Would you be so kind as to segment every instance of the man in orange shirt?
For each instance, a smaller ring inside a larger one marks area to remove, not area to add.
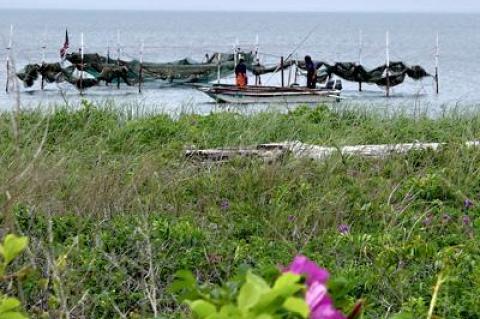
[[[247,67],[244,60],[242,56],[240,56],[239,62],[237,66],[235,67],[236,85],[240,88],[244,88],[248,83],[247,71]]]

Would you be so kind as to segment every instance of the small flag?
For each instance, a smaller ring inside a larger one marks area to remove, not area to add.
[[[69,47],[69,43],[68,28],[66,31],[65,37],[65,41],[63,46],[60,50],[60,56],[63,60],[64,59],[66,54]]]

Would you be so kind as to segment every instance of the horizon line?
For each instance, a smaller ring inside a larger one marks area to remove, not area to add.
[[[328,14],[343,13],[350,13],[367,14],[371,13],[382,14],[442,14],[480,14],[480,10],[468,11],[454,11],[438,10],[434,11],[425,9],[426,10],[334,10],[287,10],[249,9],[236,10],[216,9],[190,9],[186,10],[180,9],[138,9],[116,8],[115,9],[109,8],[91,8],[87,9],[79,8],[35,8],[13,7],[0,7],[1,10],[36,11],[110,11],[115,12],[119,11],[126,12],[164,12],[187,13],[232,13],[236,12],[245,13],[304,13],[308,14],[315,13],[324,13]]]

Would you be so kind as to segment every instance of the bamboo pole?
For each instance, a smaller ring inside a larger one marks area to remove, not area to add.
[[[80,54],[81,56],[80,73],[80,77],[79,84],[80,94],[83,95],[83,84],[84,66],[84,35],[82,31],[81,36],[81,50]]]
[[[138,86],[139,93],[142,93],[142,89],[143,73],[143,69],[144,53],[145,45],[143,39],[142,41],[140,51],[140,58],[139,75],[139,88]]]
[[[117,34],[117,66],[120,66],[121,51],[120,42],[120,32],[118,29]],[[119,90],[120,86],[120,77],[117,77],[117,87]]]
[[[217,84],[220,84],[221,78],[221,74],[222,54],[220,53],[218,53],[217,58]]]
[[[13,45],[13,34],[14,28],[13,23],[11,26],[10,24],[10,29],[9,40],[7,48],[6,65],[6,93],[9,93],[10,79],[11,68],[10,61],[11,50]]]
[[[359,61],[358,59],[359,66],[362,65],[363,41],[363,34],[361,29],[359,32]],[[361,81],[358,83],[359,87],[358,89],[360,93],[361,91],[362,93],[362,83]]]
[[[439,55],[440,51],[439,46],[439,35],[437,31],[436,39],[436,43],[435,62],[435,77],[436,93],[438,96],[439,92]]]
[[[255,65],[260,65],[259,52],[259,36],[257,33],[255,43]],[[261,82],[260,77],[258,74],[255,74],[255,84],[257,87],[260,83]]]
[[[45,82],[44,76],[44,72],[43,68],[45,65],[46,61],[46,46],[47,30],[45,25],[43,44],[42,47],[42,60],[41,58],[42,67],[41,80],[41,90],[44,90],[44,80]]]
[[[107,64],[110,64],[110,40],[107,40]]]
[[[296,59],[294,65],[294,84],[298,84],[298,59]]]
[[[281,75],[281,86],[284,87],[284,57],[282,56],[280,61]]]
[[[390,42],[389,33],[387,30],[386,35],[386,97],[390,97]]]

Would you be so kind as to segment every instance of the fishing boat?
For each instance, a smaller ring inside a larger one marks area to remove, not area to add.
[[[196,86],[198,90],[206,94],[215,100],[220,103],[241,104],[274,103],[317,103],[339,101],[341,91],[337,89],[322,88],[314,89],[309,89],[297,86],[288,87],[268,86],[248,86],[241,88],[235,85],[215,84],[210,86]]]

